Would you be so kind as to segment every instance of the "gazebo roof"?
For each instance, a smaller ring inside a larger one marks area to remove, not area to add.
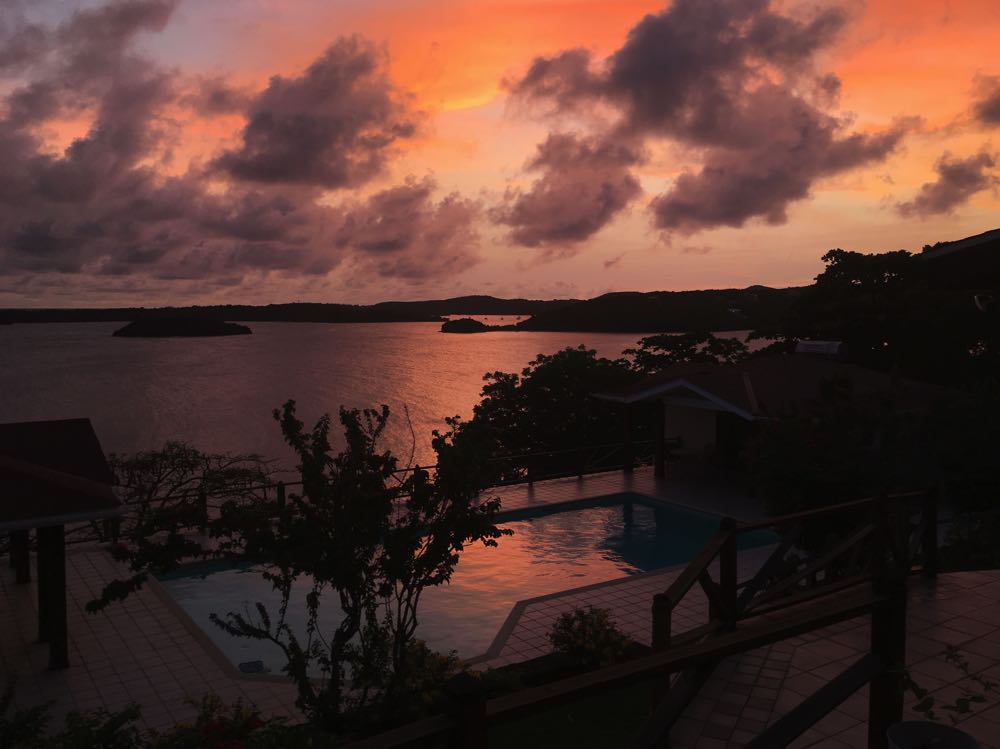
[[[64,420],[0,424],[0,530],[14,530],[113,517],[120,514],[119,502],[111,487],[115,480],[89,419]]]

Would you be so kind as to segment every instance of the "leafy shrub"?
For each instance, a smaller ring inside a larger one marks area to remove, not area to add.
[[[12,749],[142,749],[149,746],[151,735],[136,725],[141,712],[136,705],[131,705],[118,712],[112,712],[102,709],[69,713],[61,730],[48,732],[50,703],[23,709],[14,707],[13,687],[8,687],[0,697],[0,747]]]
[[[380,692],[380,698],[373,701],[359,695],[354,706],[355,712],[351,717],[351,726],[368,733],[374,725],[380,728],[397,725],[422,718],[443,710],[445,699],[443,689],[445,682],[461,670],[462,664],[454,652],[444,654],[428,648],[422,640],[416,639],[406,643],[406,670],[396,674],[392,668],[388,650],[378,659],[385,669],[381,674],[371,671],[366,674],[355,671],[353,682],[355,692],[367,690]],[[368,647],[369,654],[375,648]],[[391,641],[386,644],[391,648]]]
[[[918,700],[913,707],[914,711],[924,716],[927,720],[936,722],[940,719],[936,709],[943,710],[948,716],[952,724],[956,724],[973,712],[973,705],[986,703],[988,695],[994,691],[998,685],[983,674],[973,673],[966,658],[956,646],[948,645],[942,655],[945,660],[961,672],[962,676],[958,683],[961,695],[949,702],[943,702],[938,698],[930,694],[929,690],[919,684],[908,670],[904,670],[901,675],[902,686],[905,692],[909,692]]]
[[[571,612],[565,612],[558,617],[548,637],[555,650],[570,656],[584,664],[591,667],[609,665],[622,660],[631,641],[627,635],[620,631],[613,621],[609,610],[588,605],[587,609],[575,607]]]
[[[262,744],[255,740],[251,742],[251,735],[260,733],[268,726],[268,722],[262,719],[259,711],[238,701],[232,705],[225,705],[219,697],[213,695],[204,697],[201,701],[193,703],[199,709],[193,724],[179,724],[158,738],[154,745],[158,749],[244,749],[250,746],[257,746]]]
[[[9,685],[0,696],[0,747],[23,747],[32,749],[41,745],[48,719],[48,705],[38,706],[26,709],[15,708],[13,703],[14,697],[13,686]]]
[[[133,704],[118,712],[111,712],[101,709],[82,712],[72,712],[67,715],[64,729],[50,738],[41,746],[62,749],[140,749],[148,744],[148,733],[135,724],[140,718],[140,708]]]
[[[164,732],[148,731],[139,727],[140,708],[134,704],[116,713],[102,709],[69,713],[61,730],[49,731],[49,703],[28,709],[13,709],[13,692],[9,688],[0,698],[0,746],[4,749],[325,749],[338,745],[337,738],[307,725],[288,725],[284,719],[263,719],[259,711],[240,702],[228,706],[217,696],[209,696],[193,703],[198,710],[193,722],[176,725]]]

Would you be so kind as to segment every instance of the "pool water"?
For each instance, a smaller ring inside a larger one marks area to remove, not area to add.
[[[518,601],[684,563],[694,556],[718,529],[719,517],[678,507],[653,507],[637,502],[619,503],[613,505],[572,510],[501,524],[515,533],[499,540],[499,547],[468,546],[464,551],[450,583],[428,590],[421,596],[417,634],[432,648],[444,652],[454,650],[464,659],[484,654],[514,605]],[[231,637],[209,621],[209,613],[248,612],[256,617],[255,603],[263,602],[271,613],[276,611],[281,597],[252,569],[230,569],[208,573],[176,575],[159,582],[234,664],[261,660],[269,670],[279,671],[284,661],[280,650],[273,644]],[[304,598],[310,587],[308,581],[301,581],[289,609],[289,621],[294,631],[305,631]],[[335,595],[328,594],[319,615],[325,629],[334,627],[341,616]],[[755,546],[771,541],[760,534],[741,539],[741,546]]]

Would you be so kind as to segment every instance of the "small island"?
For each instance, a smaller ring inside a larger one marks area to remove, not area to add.
[[[514,325],[507,325],[501,326],[489,325],[471,318],[462,318],[454,320],[448,320],[444,322],[441,328],[441,332],[448,333],[461,333],[463,334],[474,333],[517,330]]]
[[[112,336],[121,337],[197,337],[247,335],[252,333],[250,328],[243,325],[212,319],[188,317],[177,317],[175,318],[156,318],[135,320],[114,332]]]

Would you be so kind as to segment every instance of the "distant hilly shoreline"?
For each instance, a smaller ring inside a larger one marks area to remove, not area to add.
[[[587,300],[549,300],[505,299],[488,296],[468,296],[439,300],[352,305],[329,303],[297,303],[262,305],[226,305],[148,308],[0,309],[0,323],[100,322],[150,320],[190,316],[208,320],[254,322],[313,322],[336,323],[385,322],[442,322],[445,316],[466,315],[524,316],[529,317],[513,326],[514,330],[586,332],[664,332],[696,329],[725,330],[766,327],[780,319],[802,290],[798,288],[777,289],[761,286],[753,286],[745,289],[732,289],[676,292],[615,292]]]

